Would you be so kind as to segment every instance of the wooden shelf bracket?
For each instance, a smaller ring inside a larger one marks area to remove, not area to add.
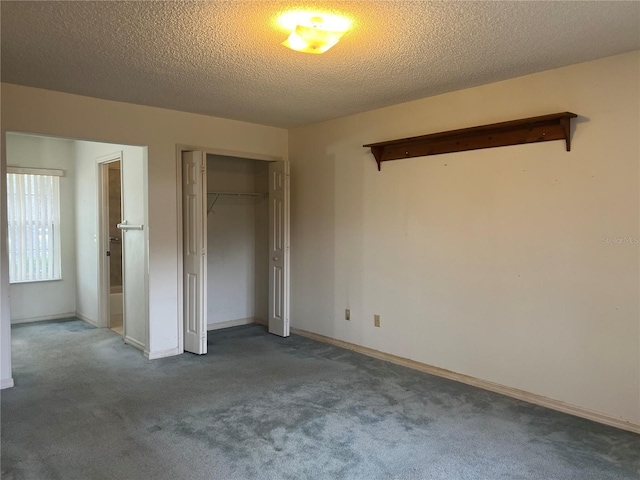
[[[577,117],[575,113],[567,112],[553,114],[474,127],[364,145],[364,147],[370,148],[380,171],[382,162],[401,159],[504,146],[559,140],[565,140],[567,152],[571,147],[571,118]]]

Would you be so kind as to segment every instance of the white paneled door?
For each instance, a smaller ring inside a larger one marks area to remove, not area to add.
[[[183,313],[184,335],[184,351],[199,354],[207,354],[207,328],[206,313],[207,309],[206,286],[207,230],[205,222],[206,216],[206,153],[198,151],[182,153],[183,247]]]
[[[147,348],[147,307],[148,303],[146,273],[146,267],[147,243],[145,229],[146,192],[145,165],[141,157],[123,155],[121,162],[122,216],[122,221],[117,227],[121,229],[122,243],[122,259],[123,317],[124,341],[143,350]]]
[[[285,337],[290,335],[289,317],[289,228],[289,162],[278,161],[269,164],[269,264],[269,309],[268,328],[270,333]]]

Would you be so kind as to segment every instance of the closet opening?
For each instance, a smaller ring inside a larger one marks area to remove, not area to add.
[[[207,208],[206,217],[207,239],[207,329],[211,330],[251,323],[268,324],[269,215],[268,186],[269,163],[264,161],[206,154],[207,169]]]
[[[182,232],[180,246],[182,262],[180,292],[182,296],[182,328],[184,351],[200,354],[207,353],[207,331],[254,323],[267,325],[270,333],[285,337],[289,335],[289,187],[288,162],[227,155],[201,151],[183,150],[179,155],[181,218],[178,223]]]

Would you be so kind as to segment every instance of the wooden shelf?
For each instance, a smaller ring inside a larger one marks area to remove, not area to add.
[[[488,148],[557,140],[566,140],[566,150],[570,152],[570,119],[578,116],[570,111],[553,114],[486,125],[426,135],[364,145],[372,150],[380,171],[382,162],[417,157]]]

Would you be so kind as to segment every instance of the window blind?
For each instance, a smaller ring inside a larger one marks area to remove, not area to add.
[[[10,173],[13,169],[8,168],[7,181],[8,239],[9,275],[11,283],[61,279],[60,242],[60,216],[59,175],[57,171],[50,175],[41,174],[42,170],[32,173]]]

